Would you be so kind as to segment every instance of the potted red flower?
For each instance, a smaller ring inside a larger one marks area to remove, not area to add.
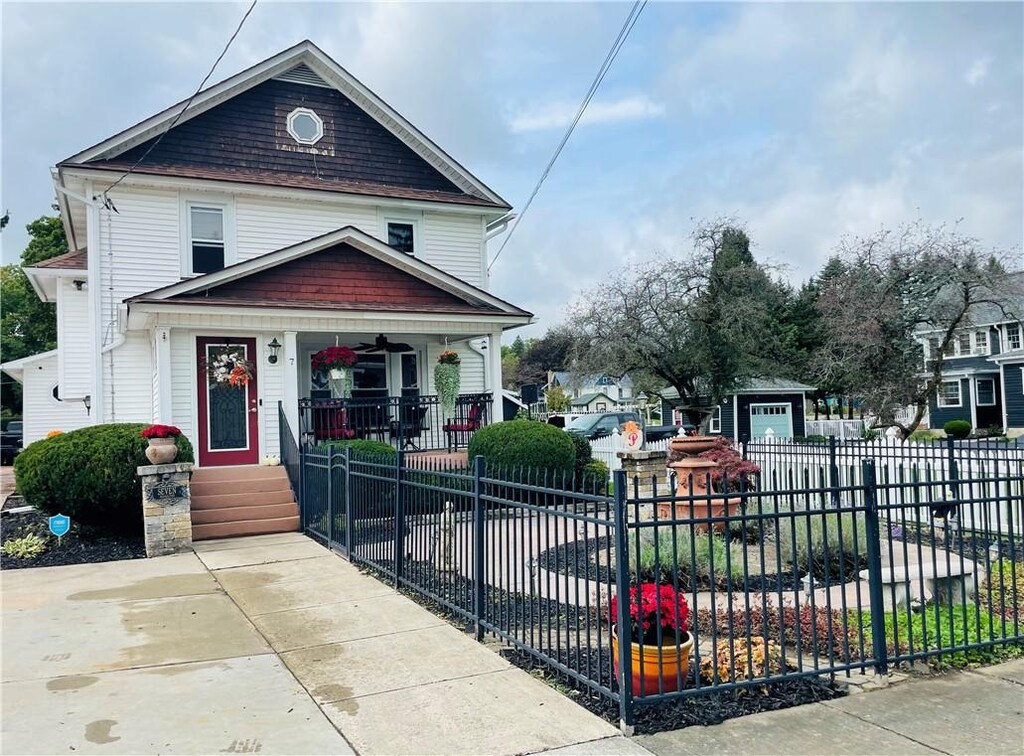
[[[178,450],[176,444],[176,440],[181,434],[181,430],[177,426],[158,424],[149,426],[141,431],[141,436],[149,441],[145,453],[147,458],[153,465],[173,463],[176,458]]]
[[[358,356],[352,348],[345,346],[333,346],[322,349],[312,356],[311,363],[314,370],[327,370],[331,386],[332,394],[346,398],[351,394],[352,380],[353,376],[350,368],[355,365],[358,360]]]
[[[630,588],[629,603],[629,619],[632,690],[635,695],[647,695],[678,690],[681,682],[685,682],[688,674],[689,657],[693,647],[693,639],[689,632],[690,624],[690,612],[685,596],[673,586],[646,583]],[[615,669],[619,669],[619,640],[617,630],[618,596],[611,600],[612,644]]]

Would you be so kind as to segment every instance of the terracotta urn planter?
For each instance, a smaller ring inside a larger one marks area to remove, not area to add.
[[[693,636],[687,633],[683,644],[662,646],[651,644],[640,645],[632,642],[630,652],[632,691],[634,695],[653,695],[662,692],[673,692],[680,689],[680,681],[684,684],[688,681],[689,661],[693,646]],[[613,668],[617,671],[619,667],[619,643],[614,625],[612,631]]]
[[[175,461],[178,451],[175,438],[150,438],[145,453],[148,460],[154,465],[169,464]]]
[[[714,489],[710,484],[710,477],[718,466],[714,461],[696,456],[716,447],[719,443],[716,437],[708,436],[675,437],[669,442],[670,451],[687,455],[677,461],[669,463],[668,467],[676,473],[677,479],[676,501],[658,504],[658,517],[664,519],[687,519],[698,520],[738,515],[742,502],[741,498],[716,497]],[[714,522],[711,529],[716,533],[725,533],[726,522]],[[705,533],[708,529],[707,524],[695,523],[694,527],[695,533]]]

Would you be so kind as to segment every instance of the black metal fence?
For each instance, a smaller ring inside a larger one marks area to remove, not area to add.
[[[585,490],[569,477],[534,471],[490,470],[479,457],[466,467],[401,452],[374,458],[326,445],[301,448],[299,495],[305,531],[445,613],[510,644],[520,664],[546,666],[582,693],[617,704],[622,722],[631,724],[638,709],[705,694],[791,682],[822,684],[820,680],[865,671],[885,673],[891,665],[920,660],[942,667],[994,660],[1024,651],[1024,544],[1019,536],[1024,504],[1024,478],[1019,471],[954,479],[933,468],[902,480],[881,481],[875,461],[862,459],[856,482],[838,485],[805,480],[796,485],[700,495],[691,487],[681,493],[616,472],[612,486]],[[986,507],[985,528],[954,527],[963,510]],[[633,621],[630,611],[651,596],[649,628]]]
[[[466,448],[475,431],[489,423],[492,415],[492,394],[488,393],[460,394],[452,410],[446,411],[437,395],[419,395],[396,397],[332,399],[303,398],[299,400],[299,435],[301,446],[314,446],[327,441],[358,438],[378,441],[403,450],[454,450]]]

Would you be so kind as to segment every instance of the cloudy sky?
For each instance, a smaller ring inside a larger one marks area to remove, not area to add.
[[[686,249],[694,218],[731,214],[746,223],[760,257],[784,265],[795,282],[815,272],[841,236],[914,220],[955,223],[987,245],[1020,251],[1024,227],[1024,5],[1017,3],[806,4],[650,3],[523,224],[493,269],[495,292],[540,315],[535,334],[561,318],[566,302],[630,259]],[[272,3],[262,0],[211,81],[220,80],[304,38],[311,39],[520,209],[630,9],[628,4],[418,4]],[[53,196],[47,167],[192,93],[246,7],[230,3],[2,3],[2,203],[13,219],[2,237],[4,262],[15,262],[25,242],[24,223],[48,211]]]

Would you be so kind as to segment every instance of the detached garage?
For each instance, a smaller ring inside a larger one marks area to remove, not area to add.
[[[737,442],[762,437],[788,438],[805,436],[805,411],[806,395],[815,391],[814,387],[795,381],[784,379],[763,378],[749,380],[743,387],[717,407],[710,426],[710,432],[715,435],[726,435]],[[683,419],[682,411],[677,408],[678,392],[672,387],[661,392],[664,417],[672,417],[673,424],[680,425]]]

